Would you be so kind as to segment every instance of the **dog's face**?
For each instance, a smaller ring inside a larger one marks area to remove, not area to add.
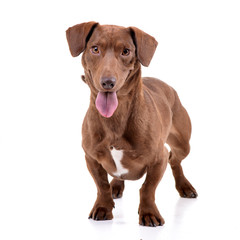
[[[135,46],[131,37],[129,29],[112,26],[97,26],[89,40],[86,46],[86,48],[83,54],[82,61],[84,68],[88,71],[92,78],[95,89],[99,92],[111,92],[118,91],[122,87],[130,72],[134,68],[134,64],[136,60],[135,50]]]
[[[100,114],[105,117],[111,117],[115,111],[118,105],[118,100],[117,95],[123,86],[138,61],[145,66],[148,66],[155,51],[157,44],[156,40],[153,37],[134,27],[125,28],[123,27],[108,25],[100,25],[94,22],[89,22],[73,26],[67,30],[67,37],[71,53],[74,57],[83,52],[82,63],[85,70],[85,74],[88,76],[86,80],[92,92],[96,94],[96,106]]]

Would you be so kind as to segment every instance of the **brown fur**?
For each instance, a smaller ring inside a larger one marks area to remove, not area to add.
[[[134,27],[127,28],[109,25],[100,25],[94,22],[89,22],[76,25],[67,30],[67,38],[72,56],[77,56],[83,51],[82,62],[85,72],[83,79],[91,89],[90,105],[84,120],[82,130],[82,145],[86,155],[87,166],[96,184],[98,192],[97,199],[89,217],[95,220],[113,219],[112,211],[114,204],[113,198],[121,197],[124,189],[124,180],[135,180],[141,178],[146,172],[146,179],[140,191],[139,220],[140,225],[153,226],[163,225],[164,221],[155,203],[155,190],[163,175],[168,162],[170,163],[176,183],[176,187],[181,197],[196,198],[197,194],[195,190],[185,177],[180,163],[188,154],[190,149],[189,142],[191,131],[191,124],[188,114],[181,104],[176,91],[165,83],[155,78],[141,78],[141,65],[148,66],[157,46],[157,42],[153,37]],[[111,118],[106,118],[100,115],[95,105],[96,97],[99,91],[104,91],[99,81],[104,77],[116,77],[116,83],[114,89],[117,93],[119,105]],[[110,151],[111,147],[125,151],[121,163],[129,172],[117,178],[113,173],[117,170]],[[92,46],[98,46],[100,52],[96,54],[91,53]],[[130,54],[124,57],[122,53],[125,48],[130,49]],[[114,178],[109,185],[107,174],[111,174]],[[169,144],[172,152],[168,153],[164,143]]]

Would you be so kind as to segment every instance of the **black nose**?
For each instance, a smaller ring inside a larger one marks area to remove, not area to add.
[[[101,84],[104,89],[108,90],[112,89],[115,85],[116,81],[116,78],[112,77],[102,77],[101,80]]]

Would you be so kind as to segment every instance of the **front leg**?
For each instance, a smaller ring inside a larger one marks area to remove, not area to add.
[[[114,202],[112,196],[110,185],[108,181],[107,173],[101,165],[95,160],[86,155],[86,160],[88,169],[92,176],[95,182],[97,189],[97,198],[95,203],[89,215],[89,218],[91,218],[95,220],[109,220],[113,219],[112,210],[114,206]]]
[[[145,181],[142,186],[140,190],[140,195],[139,216],[139,224],[145,226],[162,226],[165,222],[161,215],[160,214],[157,207],[155,203],[155,192],[156,188],[164,173],[167,165],[167,160],[165,157],[164,159],[157,163],[147,169],[147,175]]]

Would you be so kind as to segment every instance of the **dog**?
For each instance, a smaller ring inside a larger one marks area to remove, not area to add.
[[[155,191],[165,171],[168,162],[169,162],[174,176],[177,190],[181,197],[196,198],[198,193],[184,175],[181,162],[189,153],[190,149],[189,141],[191,134],[191,122],[187,112],[181,103],[175,90],[165,83],[155,78],[141,77],[141,65],[145,66],[149,65],[158,44],[154,37],[135,27],[123,27],[112,25],[101,25],[96,22],[86,22],[71,27],[66,31],[66,35],[71,55],[77,58],[82,52],[82,63],[85,75],[81,78],[88,84],[91,92],[90,104],[82,125],[82,146],[84,150],[88,169],[97,186],[97,199],[88,217],[95,220],[109,220],[113,218],[112,211],[114,204],[113,199],[122,197],[125,180],[136,180],[140,178],[146,173],[146,178],[140,190],[140,202],[138,210],[139,216],[139,224],[146,226],[159,226],[165,223],[155,203]],[[165,146],[166,142],[170,147],[170,153]],[[108,174],[114,179],[109,183]]]

